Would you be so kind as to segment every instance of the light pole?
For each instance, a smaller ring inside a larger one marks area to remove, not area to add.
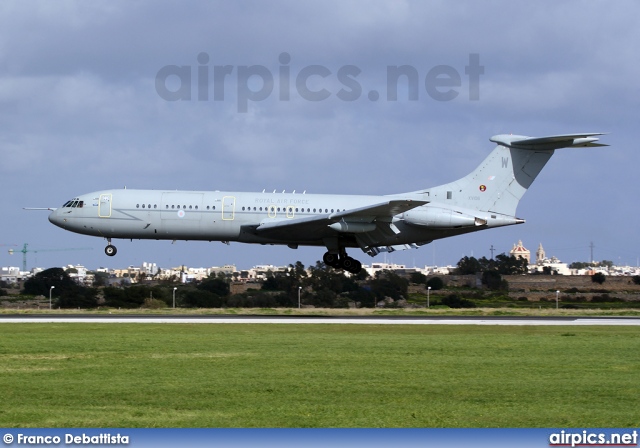
[[[559,298],[559,294],[560,292],[558,289],[556,292],[556,309],[558,309]]]
[[[173,307],[175,310],[176,304],[176,293],[177,287],[174,287],[173,290]]]
[[[427,289],[427,308],[430,308],[430,294],[431,286],[428,286]]]
[[[301,286],[299,286],[298,289],[298,307],[300,310],[301,306]]]
[[[52,307],[52,291],[55,287],[56,286],[52,286],[50,287],[49,300],[50,304],[49,308],[51,311]]]

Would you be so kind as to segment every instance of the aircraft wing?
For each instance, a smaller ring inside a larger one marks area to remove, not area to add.
[[[267,219],[255,228],[255,233],[274,238],[293,239],[314,239],[322,237],[332,224],[342,222],[354,224],[359,223],[373,223],[377,221],[390,222],[393,216],[428,203],[427,201],[403,199],[405,200],[391,200],[367,206],[326,214],[300,218],[275,220]]]

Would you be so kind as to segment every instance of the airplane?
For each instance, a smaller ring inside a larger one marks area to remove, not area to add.
[[[567,147],[590,147],[609,146],[597,142],[603,133],[584,133],[534,137],[502,134],[489,139],[498,145],[475,170],[463,178],[447,184],[405,193],[380,196],[368,195],[339,195],[273,192],[187,191],[120,189],[98,191],[77,196],[58,208],[50,208],[49,222],[63,229],[81,234],[102,237],[107,240],[106,255],[113,256],[118,252],[111,239],[191,240],[252,243],[267,245],[286,245],[293,249],[303,246],[319,246],[327,248],[322,260],[326,265],[353,273],[361,271],[361,262],[347,255],[346,248],[359,248],[372,257],[382,252],[421,247],[435,240],[487,229],[525,223],[524,219],[516,217],[516,208],[520,200],[556,149]]]

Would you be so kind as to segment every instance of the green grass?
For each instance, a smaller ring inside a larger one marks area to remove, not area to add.
[[[131,324],[29,324],[0,324],[0,373],[1,383],[0,426],[5,427],[636,427],[640,425],[640,333],[636,327],[534,327],[412,325]]]

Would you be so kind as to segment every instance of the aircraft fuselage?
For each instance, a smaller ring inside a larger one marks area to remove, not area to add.
[[[510,135],[496,135],[490,140],[499,144],[474,171],[462,178],[444,185],[396,195],[334,195],[266,192],[258,193],[211,191],[123,190],[104,190],[76,197],[51,213],[48,220],[63,229],[83,234],[104,237],[108,242],[105,252],[112,257],[117,251],[110,239],[196,240],[286,245],[294,249],[301,245],[327,247],[322,260],[328,265],[354,272],[360,271],[361,263],[346,254],[345,248],[358,247],[373,257],[378,252],[414,248],[438,239],[491,228],[523,223],[515,215],[517,204],[557,148],[569,147],[585,147],[604,146],[597,142],[599,133],[533,137]]]

